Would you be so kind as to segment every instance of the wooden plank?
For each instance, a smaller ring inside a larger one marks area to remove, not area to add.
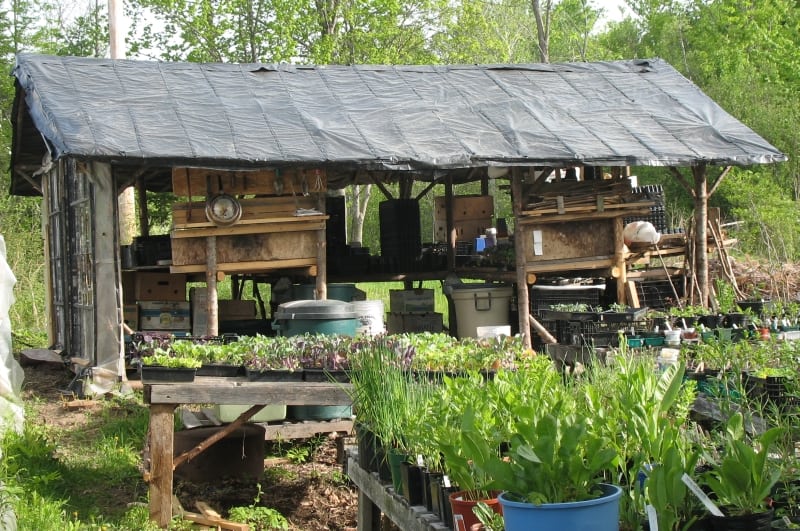
[[[265,424],[261,424],[265,429],[265,440],[281,440],[311,438],[319,434],[324,433],[342,432],[351,433],[353,429],[353,421],[349,419],[344,419],[340,420],[311,422],[277,424],[273,425]]]
[[[316,231],[325,228],[325,217],[321,216],[308,217],[282,218],[274,220],[263,220],[247,224],[237,224],[227,227],[218,227],[212,224],[194,224],[203,226],[189,227],[175,227],[171,233],[171,238],[196,238],[210,236],[228,236],[254,234],[266,234],[282,232]]]
[[[226,405],[251,404],[324,405],[346,405],[352,403],[347,391],[351,389],[351,384],[339,383],[311,383],[251,382],[237,378],[197,377],[194,382],[145,385],[145,394],[151,404],[186,404],[205,403]]]
[[[638,210],[647,207],[648,211],[650,207],[656,204],[652,201],[621,203],[610,203],[611,198],[599,196],[595,199],[595,203],[589,203],[579,206],[565,206],[561,208],[533,209],[525,210],[521,213],[525,216],[564,215],[568,213],[597,213],[604,212],[608,210],[616,210],[615,215],[620,215],[627,216],[628,214],[617,211],[629,209]],[[557,200],[557,204],[563,204],[565,199],[560,195],[561,201]]]
[[[184,512],[182,516],[184,519],[199,524],[214,527],[212,528],[233,531],[249,531],[250,527],[246,524],[231,521],[220,518],[210,517],[200,514],[192,512]]]
[[[226,273],[257,273],[266,271],[290,269],[293,268],[312,268],[314,272],[316,269],[316,258],[303,258],[299,259],[277,260],[251,262],[251,261],[231,263],[217,263],[218,271],[222,271]],[[205,264],[199,264],[195,265],[171,266],[169,270],[173,273],[198,273],[205,272],[206,268]],[[309,271],[308,276],[315,276],[315,273]]]
[[[298,232],[217,236],[217,260],[219,264],[234,264],[242,262],[268,262],[280,260],[313,259],[296,263],[286,267],[297,267],[307,265],[316,265],[317,249],[317,231],[303,231]],[[197,265],[205,265],[207,261],[204,238],[172,239],[172,266]],[[231,267],[219,268],[223,271],[234,271]]]
[[[368,473],[358,465],[357,459],[350,455],[347,461],[347,475],[359,489],[359,509],[361,513],[362,502],[368,500],[397,525],[402,531],[439,531],[447,528],[441,520],[423,506],[408,506],[407,501],[382,485],[375,473]],[[362,518],[360,513],[359,522],[359,530],[361,531]],[[367,519],[368,515],[364,514],[363,520]],[[362,529],[370,529],[368,526]]]
[[[281,184],[276,188],[276,170],[266,168],[251,170],[228,171],[208,168],[175,167],[172,173],[172,192],[179,196],[207,196],[207,183],[211,184],[211,193],[215,193],[221,190],[227,193],[236,195],[293,194],[301,195],[306,188],[308,192],[324,192],[327,188],[327,178],[324,168],[300,169],[290,168],[282,169],[279,173]],[[306,183],[304,188],[303,179]]]
[[[628,306],[632,308],[640,308],[640,303],[638,295],[634,281],[628,280],[625,285],[626,293],[626,298]]]
[[[609,205],[606,205],[605,210],[601,212],[594,211],[581,213],[569,213],[562,215],[550,215],[536,216],[526,215],[518,219],[518,224],[523,225],[557,223],[579,221],[587,221],[613,218],[618,217],[642,216],[650,214],[650,209],[634,209],[628,210],[616,209],[618,210],[609,209]]]
[[[239,200],[242,210],[240,222],[249,222],[255,220],[278,217],[293,217],[298,209],[314,209],[316,205],[315,196],[299,197],[278,197],[243,199]],[[205,212],[206,202],[184,202],[172,204],[172,223],[179,225],[190,223],[202,223],[208,221]]]
[[[538,262],[526,262],[526,271],[536,273],[556,272],[560,271],[581,270],[608,268],[613,267],[613,256],[599,256],[595,257],[586,257],[574,259],[563,259]]]
[[[172,517],[173,468],[172,464],[174,437],[174,416],[175,404],[151,404],[150,409],[150,440],[151,462],[150,466],[149,509],[150,518],[163,528],[167,527]]]
[[[580,259],[585,257],[613,255],[615,248],[615,243],[613,227],[614,220],[589,220],[580,222],[549,224],[541,226],[527,226],[522,228],[523,241],[533,242],[533,230],[541,231],[541,255],[535,254],[531,244],[525,247],[525,259],[527,263],[544,262],[565,259]]]

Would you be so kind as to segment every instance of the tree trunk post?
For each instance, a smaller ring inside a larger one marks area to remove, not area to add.
[[[694,215],[695,227],[694,235],[695,245],[695,277],[697,281],[699,292],[699,301],[702,307],[707,308],[709,301],[708,256],[707,236],[708,214],[708,191],[705,165],[692,166],[692,172],[694,180],[694,205],[695,211]]]
[[[523,173],[520,167],[513,167],[511,177],[511,187],[514,222],[514,239],[518,310],[519,330],[522,335],[524,348],[531,349],[532,345],[529,314],[530,316],[529,289],[527,281],[526,260],[527,253],[526,248],[527,237],[521,223],[524,200],[523,193]]]

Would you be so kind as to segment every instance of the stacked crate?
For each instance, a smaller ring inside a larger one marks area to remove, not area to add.
[[[186,298],[186,275],[182,274],[136,272],[134,295],[138,310],[138,329],[144,331],[168,332],[175,335],[187,335],[191,332],[190,311],[190,306]]]
[[[435,312],[434,297],[434,289],[412,289],[410,290],[390,290],[390,310],[387,316],[387,333],[392,334],[422,332],[443,332],[443,317],[441,313]]]

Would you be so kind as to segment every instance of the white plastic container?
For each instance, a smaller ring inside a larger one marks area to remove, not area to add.
[[[384,317],[384,305],[382,300],[365,300],[363,301],[353,301],[351,304],[356,315],[357,322],[356,329],[356,335],[362,335],[375,336],[386,332]]]
[[[286,419],[287,405],[267,405],[248,421],[250,422],[267,422]],[[253,405],[222,405],[216,404],[214,408],[214,415],[222,422],[232,422]]]
[[[478,337],[478,327],[509,325],[509,307],[512,294],[512,287],[494,284],[477,284],[462,284],[453,286],[451,296],[454,306],[456,317],[456,328],[458,337]]]

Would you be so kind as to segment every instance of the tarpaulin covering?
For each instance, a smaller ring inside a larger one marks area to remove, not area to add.
[[[19,54],[14,73],[22,89],[28,113],[56,159],[67,155],[121,164],[138,160],[169,161],[170,165],[229,165],[332,164],[379,170],[408,170],[530,164],[562,167],[579,164],[602,166],[653,165],[687,166],[696,164],[745,165],[784,161],[787,157],[716,104],[680,73],[660,59],[556,64],[426,66],[308,66],[249,64],[202,64],[62,57]]]

